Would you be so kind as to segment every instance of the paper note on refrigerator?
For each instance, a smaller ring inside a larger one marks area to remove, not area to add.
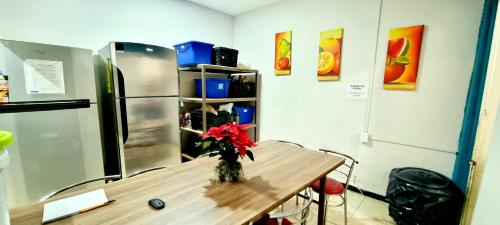
[[[24,62],[24,69],[26,88],[26,92],[29,94],[64,94],[65,92],[63,65],[63,61],[53,61],[33,59],[26,59]]]

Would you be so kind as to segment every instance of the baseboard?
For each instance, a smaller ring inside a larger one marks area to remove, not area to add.
[[[361,194],[361,193],[366,196],[380,201],[388,202],[385,196],[372,192],[362,189],[356,187],[351,185],[349,185],[348,188],[348,190],[359,193]]]

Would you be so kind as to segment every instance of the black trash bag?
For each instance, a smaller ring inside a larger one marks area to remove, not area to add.
[[[389,177],[389,183],[387,189],[386,197],[389,202],[389,215],[396,221],[398,225],[455,225],[459,224],[464,200],[464,195],[458,187],[448,178],[438,173],[426,169],[406,167],[407,168],[397,168],[392,170]]]

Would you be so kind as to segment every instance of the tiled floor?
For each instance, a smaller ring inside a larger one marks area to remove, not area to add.
[[[396,224],[388,214],[388,205],[387,203],[363,196],[355,192],[348,191],[347,195],[348,197],[348,225],[394,225]],[[343,225],[344,221],[343,206],[339,207],[329,206],[327,213],[327,220],[326,224],[331,225]],[[317,214],[318,206],[314,202],[311,206],[310,217],[308,220],[307,224],[317,224]],[[285,204],[285,211],[295,207],[295,197]],[[330,200],[330,205],[335,204],[332,197]]]

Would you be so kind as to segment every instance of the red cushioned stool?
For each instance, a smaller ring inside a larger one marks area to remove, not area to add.
[[[250,223],[250,225],[286,225],[301,224],[305,224],[309,216],[309,210],[310,206],[313,201],[312,192],[313,194],[312,188],[306,188],[304,198],[305,200],[302,205],[288,211],[283,211],[283,205],[278,212],[274,211],[268,214],[261,219],[254,223]],[[287,219],[291,217],[293,219]]]
[[[325,194],[330,195],[339,195],[343,193],[345,189],[343,184],[340,182],[334,179],[327,177],[325,185]],[[320,188],[320,181],[318,180],[311,186],[315,192],[319,192]]]
[[[325,184],[325,216],[328,206],[329,197],[333,196],[341,198],[341,203],[334,206],[344,206],[344,224],[347,225],[347,194],[346,190],[349,185],[349,181],[355,164],[359,164],[355,159],[348,155],[330,150],[324,149],[319,149],[326,154],[330,154],[340,156],[346,158],[345,162],[334,171],[340,174],[342,178],[346,179],[341,181],[331,178],[327,177]],[[311,187],[315,192],[319,193],[320,187],[320,181],[318,180],[311,185]],[[296,202],[298,205],[298,196]]]
[[[271,219],[267,220],[266,225],[279,225],[278,219],[276,218]],[[292,222],[285,218],[283,218],[281,225],[293,225],[293,223]]]

